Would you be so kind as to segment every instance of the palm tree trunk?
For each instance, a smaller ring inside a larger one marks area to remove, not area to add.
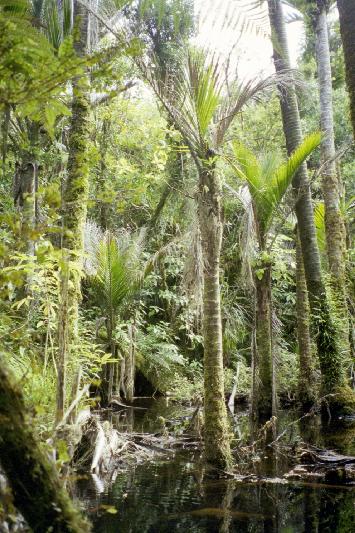
[[[221,185],[214,166],[209,164],[207,156],[205,165],[199,173],[198,212],[204,268],[203,266],[203,280],[204,284],[203,297],[203,328],[204,350],[204,403],[205,425],[204,435],[205,441],[205,455],[207,462],[223,469],[228,468],[231,464],[231,459],[229,431],[224,391],[223,355],[222,342],[222,329],[219,274],[220,266],[220,256],[223,228],[221,202]]]
[[[16,508],[20,511],[33,531],[40,533],[51,531],[59,533],[84,533],[90,530],[88,523],[81,517],[63,488],[58,476],[55,465],[48,460],[47,453],[42,450],[34,436],[31,422],[27,414],[22,394],[19,385],[14,385],[1,359],[0,370],[0,445],[1,465],[9,481]]]
[[[271,264],[263,264],[258,270],[254,277],[256,297],[255,299],[256,307],[255,338],[256,342],[255,349],[255,369],[253,383],[253,403],[255,410],[252,414],[253,418],[259,422],[264,422],[270,419],[273,413],[273,359],[272,336],[272,324],[271,320],[272,316],[271,297]]]
[[[298,232],[296,232],[296,296],[297,318],[297,333],[300,371],[299,376],[298,387],[299,401],[304,408],[309,408],[315,403],[317,396],[317,385],[314,379],[314,357],[310,333],[310,313],[307,288],[303,263],[302,252]]]
[[[337,4],[339,13],[340,27],[344,54],[346,74],[346,79],[350,100],[350,111],[354,137],[355,139],[355,30],[354,32],[355,24],[355,2],[352,0],[337,0]]]
[[[332,394],[330,401],[333,412],[341,412],[348,409],[349,404],[353,405],[353,400],[347,388],[344,373],[342,356],[339,349],[338,340],[338,334],[330,313],[329,304],[322,276],[320,256],[316,236],[312,200],[306,165],[303,164],[293,180],[293,186],[296,196],[295,209],[298,226],[311,313],[312,326],[316,341],[322,376],[324,394]],[[302,137],[301,125],[297,98],[294,86],[291,86],[280,94],[280,102],[283,125],[287,148],[289,154],[301,143]],[[277,43],[274,47],[274,61],[276,73],[290,68],[290,64],[285,22],[281,0],[268,0],[269,15],[273,36]]]
[[[349,317],[346,293],[346,271],[345,266],[346,252],[346,234],[344,220],[340,207],[342,186],[341,177],[337,175],[333,117],[332,92],[332,79],[328,33],[326,4],[325,0],[317,0],[317,7],[315,13],[316,53],[320,99],[320,110],[321,128],[324,134],[321,146],[321,153],[323,166],[322,177],[322,183],[325,211],[325,227],[327,246],[327,251],[333,294],[340,327],[342,351],[347,357],[350,353],[349,334]]]

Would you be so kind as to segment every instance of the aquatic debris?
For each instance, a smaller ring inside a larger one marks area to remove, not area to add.
[[[169,520],[178,518],[182,516],[210,517],[221,519],[226,518],[230,518],[238,520],[259,520],[257,521],[272,520],[273,517],[258,513],[248,512],[233,510],[225,508],[201,508],[186,512],[172,515],[167,515],[165,518]]]

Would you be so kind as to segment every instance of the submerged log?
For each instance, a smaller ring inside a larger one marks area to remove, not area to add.
[[[313,446],[308,445],[298,450],[298,460],[302,462],[285,475],[285,479],[302,479],[324,481],[328,483],[334,483],[339,484],[343,483],[350,484],[355,484],[355,457],[351,456],[346,456],[338,454],[330,450],[322,450]]]

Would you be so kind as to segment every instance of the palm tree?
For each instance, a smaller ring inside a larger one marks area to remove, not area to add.
[[[341,208],[342,194],[342,184],[340,175],[338,176],[336,165],[336,153],[335,148],[332,99],[332,78],[327,18],[328,0],[315,0],[313,7],[313,17],[316,39],[316,55],[318,71],[318,82],[320,98],[320,113],[321,129],[324,133],[321,147],[322,169],[322,183],[325,213],[325,223],[327,247],[327,254],[334,300],[340,326],[341,340],[341,345],[344,355],[348,356],[350,352],[349,337],[349,318],[346,293],[346,236],[345,225]]]
[[[355,139],[355,34],[354,30],[355,24],[355,5],[353,0],[337,0],[337,4],[339,13],[340,27],[344,53],[346,73],[346,80],[349,93],[351,118],[354,136]]]
[[[343,359],[339,346],[339,329],[334,322],[330,312],[329,303],[322,274],[320,256],[317,242],[311,194],[306,165],[303,164],[295,176],[292,183],[296,197],[295,209],[300,239],[311,312],[311,318],[314,336],[315,336],[322,375],[323,391],[330,399],[329,403],[334,413],[352,408],[354,402],[352,392],[347,388],[343,365]],[[301,125],[296,93],[294,85],[288,88],[286,92],[280,89],[280,102],[284,133],[286,140],[287,152],[291,153],[299,144],[302,138]],[[268,0],[268,6],[271,28],[274,41],[274,61],[276,73],[290,67],[286,29],[281,0]]]
[[[232,121],[245,104],[263,90],[274,86],[276,78],[270,77],[265,80],[249,80],[243,83],[235,83],[228,98],[223,96],[224,82],[222,67],[217,61],[208,60],[206,53],[194,50],[188,53],[182,70],[169,75],[161,76],[157,65],[150,56],[148,65],[140,65],[142,71],[166,110],[174,126],[182,135],[195,163],[198,175],[197,202],[198,218],[203,259],[203,310],[205,433],[205,456],[208,462],[226,468],[231,462],[226,409],[224,396],[221,308],[220,295],[220,256],[223,228],[221,179],[219,175],[217,165],[225,135]]]
[[[253,375],[253,401],[254,413],[259,421],[264,421],[270,418],[273,412],[275,392],[273,388],[273,366],[271,280],[272,263],[268,238],[274,216],[293,177],[299,168],[320,142],[320,134],[313,134],[304,140],[302,144],[292,153],[287,162],[280,164],[279,158],[273,154],[269,154],[258,160],[255,155],[240,143],[233,143],[233,149],[235,160],[233,167],[238,177],[247,182],[250,192],[255,224],[258,247],[258,258],[255,262],[254,275],[256,294],[255,304],[256,330],[256,345]]]
[[[116,239],[110,232],[106,232],[98,247],[96,254],[96,272],[91,278],[95,298],[101,309],[106,325],[108,341],[113,359],[117,359],[117,343],[115,339],[115,332],[119,317],[123,315],[125,306],[127,306],[130,297],[136,293],[141,283],[143,274],[139,266],[139,247],[132,237]],[[116,361],[107,363],[104,367],[102,373],[101,398],[102,404],[109,404],[114,394],[120,395],[120,385],[121,377],[119,369],[120,365]],[[125,355],[125,371],[128,378],[128,385],[126,392],[126,396],[129,401],[133,400],[134,386],[134,362],[130,356],[133,352]]]

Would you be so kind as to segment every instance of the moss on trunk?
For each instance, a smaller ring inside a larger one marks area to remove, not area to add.
[[[273,413],[273,360],[272,337],[272,327],[271,318],[272,314],[271,293],[271,263],[258,265],[257,271],[254,276],[256,299],[255,348],[253,382],[253,402],[254,410],[253,417],[260,422],[270,419]]]
[[[68,154],[67,177],[63,197],[63,213],[62,222],[63,228],[62,247],[67,250],[72,266],[70,270],[71,282],[71,289],[69,293],[69,303],[74,323],[72,328],[75,332],[75,324],[78,313],[78,305],[81,298],[81,266],[84,244],[84,226],[86,221],[89,184],[89,169],[87,147],[88,143],[89,127],[88,121],[90,108],[89,95],[89,78],[85,75],[79,79],[74,79],[72,83],[73,88],[72,111],[68,143]],[[86,54],[87,48],[88,14],[86,8],[76,1],[74,7],[74,15],[79,23],[78,39],[75,43],[75,48],[78,56],[82,57]]]
[[[337,3],[339,12],[340,28],[343,45],[346,73],[346,79],[350,100],[350,111],[354,137],[355,139],[355,29],[355,4],[354,0],[337,0]]]
[[[345,387],[346,383],[343,366],[344,362],[339,343],[340,329],[331,315],[329,303],[322,275],[320,256],[316,236],[311,193],[307,172],[307,166],[303,164],[292,182],[295,194],[295,208],[301,244],[309,300],[311,311],[312,334],[315,338],[322,375],[323,391],[328,394]],[[302,142],[301,124],[295,87],[291,86],[285,91],[280,93],[280,103],[283,125],[287,148],[289,154]],[[283,9],[281,0],[268,0],[269,17],[274,38],[278,45],[274,47],[274,61],[276,72],[280,72],[290,68],[289,54]],[[352,402],[343,406],[344,410],[352,409]],[[334,407],[334,414],[338,413],[340,404],[336,403]],[[348,395],[342,395],[344,401],[349,399]]]
[[[338,319],[341,348],[345,360],[350,355],[349,331],[349,315],[346,292],[346,233],[344,219],[341,209],[342,193],[343,187],[341,177],[336,168],[336,155],[334,133],[332,95],[332,78],[327,18],[327,2],[323,0],[317,0],[313,18],[316,38],[316,54],[318,74],[318,82],[320,98],[320,116],[321,128],[324,134],[321,145],[321,156],[323,165],[322,172],[322,184],[325,212],[325,227],[328,259],[335,313]]]
[[[203,259],[203,279],[204,283],[203,300],[203,328],[204,350],[204,403],[205,425],[204,433],[205,441],[205,457],[208,462],[222,469],[228,469],[231,465],[232,461],[231,457],[229,427],[225,402],[224,385],[221,312],[219,272],[220,268],[220,255],[223,229],[221,205],[221,185],[213,163],[207,159],[199,174],[198,215],[200,228]]]
[[[312,345],[310,334],[310,312],[306,282],[303,263],[302,252],[298,234],[296,233],[296,295],[297,299],[296,303],[297,315],[297,333],[300,371],[299,369],[298,393],[299,401],[304,408],[308,408],[315,403],[317,396],[317,384],[314,378],[315,363],[314,358],[314,351]]]
[[[45,533],[50,531],[54,533],[84,533],[90,530],[88,523],[84,520],[69,498],[60,481],[55,467],[41,450],[33,432],[31,424],[26,414],[23,398],[19,387],[14,384],[4,366],[4,361],[0,359],[0,450],[1,464],[8,479],[11,487],[15,505],[22,514],[35,533]]]

